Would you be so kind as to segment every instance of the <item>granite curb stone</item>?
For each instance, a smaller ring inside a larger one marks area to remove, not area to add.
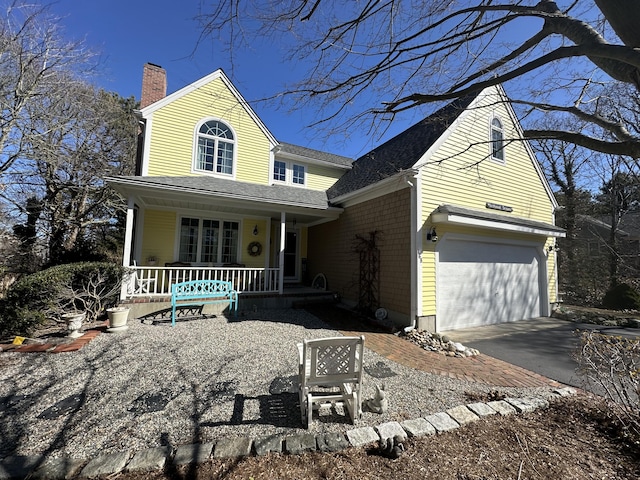
[[[213,457],[218,458],[235,458],[251,455],[252,439],[245,437],[239,437],[237,438],[228,438],[222,439],[216,443],[213,453]]]
[[[258,456],[266,455],[266,454],[271,452],[276,453],[281,453],[282,451],[283,438],[279,435],[275,436],[268,436],[255,439],[253,443],[255,451]]]
[[[131,456],[131,451],[124,451],[111,454],[101,455],[94,458],[84,467],[80,473],[80,477],[93,477],[122,472]]]
[[[547,400],[539,397],[524,397],[520,398],[506,398],[505,401],[512,405],[519,413],[527,413],[532,412],[539,408],[547,408],[549,404]]]
[[[428,422],[432,424],[438,433],[449,431],[457,428],[460,426],[450,415],[445,412],[438,412],[438,413],[430,415],[425,418]]]
[[[436,434],[435,428],[426,419],[422,418],[418,418],[416,419],[412,419],[401,422],[401,426],[407,433],[411,437],[417,437]]]
[[[480,417],[488,416],[491,415],[495,415],[497,412],[487,404],[482,402],[478,402],[476,403],[468,404],[467,407],[473,412]]]
[[[481,418],[464,405],[462,405],[453,408],[446,411],[458,424],[463,425],[479,420]]]
[[[346,435],[348,439],[350,444],[355,447],[359,447],[379,441],[379,437],[373,427],[363,427],[361,428],[353,429],[346,432]]]
[[[392,438],[395,442],[403,442],[408,436],[415,437],[449,431],[462,426],[453,416],[466,423],[463,418],[479,417],[495,414],[506,415],[548,408],[549,402],[545,397],[525,397],[465,405],[424,417],[397,422],[386,422],[375,427],[365,427],[349,430],[344,435],[335,433],[322,435],[304,434],[285,437],[275,435],[252,440],[246,437],[231,439],[221,439],[218,443],[190,444],[177,447],[173,461],[175,465],[202,463],[212,458],[240,457],[250,455],[252,446],[258,456],[269,452],[299,454],[309,451],[334,452],[351,446],[359,447],[377,442],[385,442]],[[78,477],[94,477],[100,475],[113,475],[125,471],[134,471],[162,469],[172,453],[170,447],[157,447],[139,451],[132,456],[130,451],[98,456],[86,463],[83,459],[63,458],[46,459],[42,456],[11,456],[0,460],[0,480],[7,480],[25,478],[59,479],[73,478],[85,463]],[[567,396],[577,393],[575,389],[567,387],[554,391],[554,395]]]
[[[285,440],[285,452],[292,454],[299,454],[308,451],[314,451],[316,448],[316,440],[314,435],[310,434],[304,434],[300,435],[289,436]]]
[[[491,401],[486,404],[493,409],[499,414],[504,416],[514,414],[518,411],[510,404],[503,400],[499,400],[495,401]]]
[[[62,458],[49,458],[42,465],[37,468],[29,478],[48,480],[62,480],[72,478],[77,475],[82,467],[86,463],[86,459]]]
[[[141,450],[135,454],[125,469],[130,472],[147,471],[164,468],[167,458],[171,453],[171,449],[168,447],[155,447]]]
[[[555,389],[554,388],[553,393],[563,397],[571,396],[576,394],[576,389],[571,387],[564,387],[562,388]]]
[[[177,465],[183,465],[197,463],[201,463],[209,459],[214,446],[214,443],[205,443],[203,444],[188,444],[177,447],[173,463]]]
[[[44,461],[43,457],[39,455],[29,456],[22,456],[19,455],[7,457],[0,462],[0,480],[7,480],[15,478],[26,478],[30,472]]]
[[[393,440],[394,443],[401,443],[407,440],[407,433],[402,427],[400,423],[391,421],[381,424],[376,427],[380,440],[383,445],[387,444],[389,440]]]
[[[317,449],[321,452],[336,452],[345,449],[349,447],[349,443],[344,434],[336,433],[329,433],[327,434],[320,435],[316,438],[317,444]]]

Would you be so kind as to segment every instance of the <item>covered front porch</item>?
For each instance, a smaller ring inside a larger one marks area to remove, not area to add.
[[[241,296],[285,295],[286,284],[308,284],[312,279],[305,277],[308,227],[337,219],[342,210],[328,205],[326,192],[278,185],[262,185],[212,178],[190,177],[136,177],[108,178],[109,184],[128,200],[123,265],[133,272],[121,290],[121,301],[159,299],[170,296],[172,284],[193,280],[217,280],[230,281]]]

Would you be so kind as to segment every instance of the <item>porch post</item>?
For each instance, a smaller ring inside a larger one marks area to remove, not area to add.
[[[279,264],[279,294],[282,295],[284,287],[284,257],[285,251],[286,229],[286,213],[281,211],[280,236]]]
[[[131,254],[133,233],[134,215],[134,198],[129,196],[127,208],[126,221],[123,258],[122,265],[125,267],[129,267]],[[125,300],[128,286],[124,281],[121,287],[120,300]]]

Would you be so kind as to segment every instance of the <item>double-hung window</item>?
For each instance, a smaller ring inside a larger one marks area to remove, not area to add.
[[[197,139],[197,147],[195,165],[196,170],[232,176],[234,172],[234,156],[235,140],[234,135],[229,126],[219,121],[211,120],[202,124],[198,130]]]
[[[182,217],[180,229],[179,261],[194,263],[237,263],[239,248],[239,222],[196,218]]]
[[[300,185],[304,185],[305,183],[305,167],[301,165],[296,165],[295,163],[292,167],[292,183],[295,184]]]
[[[286,182],[286,175],[287,167],[286,162],[276,160],[274,163],[273,180],[277,182]]]
[[[302,186],[306,185],[306,168],[304,165],[292,164],[279,160],[275,160],[273,166],[273,171],[272,178],[274,182]]]
[[[501,162],[504,162],[504,138],[503,127],[501,122],[498,118],[494,117],[491,122],[491,156],[492,158]]]

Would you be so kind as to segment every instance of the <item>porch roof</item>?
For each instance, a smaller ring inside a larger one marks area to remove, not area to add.
[[[343,209],[330,206],[325,192],[303,188],[281,185],[264,185],[225,179],[209,176],[162,177],[158,176],[124,176],[122,177],[109,177],[105,179],[110,186],[126,197],[134,197],[143,207],[201,209],[211,209],[211,202],[215,199],[215,209],[228,212],[256,214],[258,212],[272,216],[279,216],[281,211],[296,215],[297,220],[302,223],[313,223],[318,221],[336,219]]]

